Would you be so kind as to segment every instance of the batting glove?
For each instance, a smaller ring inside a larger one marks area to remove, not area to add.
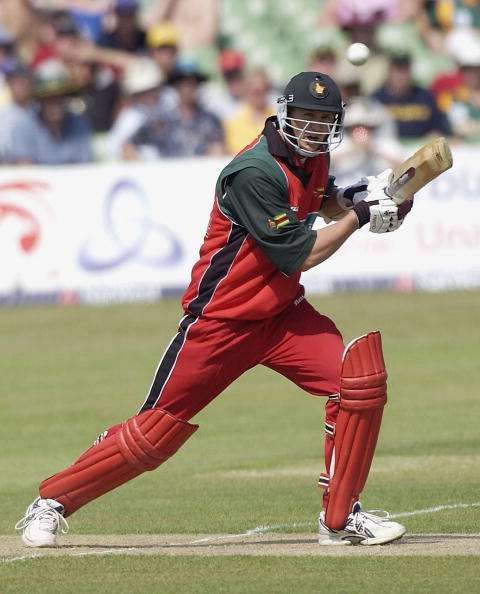
[[[388,185],[392,170],[388,168],[377,176],[368,178],[367,195],[364,199],[354,203],[353,209],[356,212],[360,227],[369,222],[370,224],[369,228],[372,233],[383,233],[395,231],[402,225],[404,218],[412,206],[412,202],[400,209],[385,192],[385,189]]]
[[[386,195],[382,190],[376,194],[372,193],[369,201],[364,200],[354,205],[353,209],[357,216],[360,228],[368,222],[370,223],[370,231],[376,233],[382,233],[396,231],[403,223],[404,219],[413,206],[413,198],[398,206],[390,199],[386,197]]]

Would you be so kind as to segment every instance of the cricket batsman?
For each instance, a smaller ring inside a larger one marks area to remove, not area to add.
[[[184,313],[177,332],[163,354],[145,400],[137,414],[105,431],[72,465],[41,482],[38,495],[16,526],[26,547],[55,546],[57,534],[68,529],[65,518],[84,505],[136,477],[161,465],[185,443],[199,427],[189,421],[244,372],[261,363],[283,375],[310,394],[326,397],[325,444],[326,472],[320,475],[320,486],[324,488],[323,507],[319,517],[319,541],[320,545],[384,544],[402,537],[406,528],[388,518],[363,511],[359,502],[372,463],[386,398],[386,375],[380,332],[370,332],[345,346],[334,322],[314,309],[305,298],[300,273],[320,264],[335,253],[349,237],[366,224],[374,234],[398,230],[412,204],[411,200],[398,207],[385,192],[390,171],[362,180],[350,187],[338,188],[329,174],[329,152],[342,141],[344,108],[339,89],[330,76],[317,72],[302,72],[291,78],[279,100],[276,117],[267,118],[263,132],[223,169],[216,183],[214,203],[204,241],[182,301]],[[320,230],[312,230],[310,222],[316,213],[335,221]]]

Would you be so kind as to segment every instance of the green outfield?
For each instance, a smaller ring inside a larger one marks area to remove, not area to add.
[[[0,486],[2,509],[0,520],[0,592],[205,592],[389,592],[451,592],[480,590],[478,571],[480,548],[472,553],[471,544],[480,531],[480,293],[475,291],[438,294],[386,294],[338,295],[312,300],[319,310],[334,318],[346,341],[373,328],[381,329],[389,375],[389,399],[375,462],[362,502],[365,508],[390,510],[416,535],[462,535],[470,550],[448,547],[449,538],[416,537],[416,547],[396,547],[401,554],[384,553],[362,557],[356,552],[340,557],[281,555],[289,534],[314,537],[319,498],[315,483],[323,463],[323,400],[303,393],[283,378],[260,366],[242,377],[195,419],[201,427],[172,460],[157,471],[145,475],[77,512],[70,520],[70,543],[61,559],[11,559],[33,555],[32,549],[19,552],[10,546],[13,526],[33,497],[39,481],[70,463],[104,428],[133,414],[142,402],[161,354],[176,329],[181,313],[177,302],[166,301],[153,305],[55,308],[45,307],[0,310],[1,431]],[[165,555],[155,549],[156,535],[182,535],[199,535],[244,535],[245,548],[238,554],[234,537],[214,547]],[[91,535],[91,543],[75,557],[75,535]],[[98,535],[119,535],[114,544],[97,551]],[[146,539],[143,545],[124,550],[132,535]],[[422,556],[422,541],[431,553]],[[271,539],[254,540],[261,534]]]

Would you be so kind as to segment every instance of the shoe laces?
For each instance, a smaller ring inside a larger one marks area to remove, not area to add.
[[[371,520],[377,523],[381,523],[386,521],[390,521],[390,513],[385,510],[375,509],[372,510],[364,511],[362,510],[358,513],[362,513],[366,516]]]
[[[70,530],[67,522],[63,515],[54,508],[50,507],[35,506],[31,510],[29,509],[23,518],[15,524],[15,530],[22,530],[28,526],[34,519],[39,518],[40,528],[49,530],[55,523],[61,528],[61,533],[66,534]]]
[[[355,528],[359,531],[363,531],[364,526],[367,520],[379,525],[389,520],[390,516],[389,512],[385,510],[371,510],[365,511],[361,509],[353,514],[353,521]],[[380,516],[377,514],[382,514]]]

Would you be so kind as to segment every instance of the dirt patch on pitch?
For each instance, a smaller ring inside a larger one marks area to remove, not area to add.
[[[252,535],[128,535],[121,536],[105,535],[87,535],[63,536],[59,548],[29,549],[22,546],[16,536],[0,536],[0,562],[18,562],[34,558],[58,556],[81,556],[136,555],[161,555],[230,556],[234,555],[251,556],[344,556],[348,557],[363,556],[480,556],[480,534],[411,534],[389,545],[368,547],[357,546],[322,547],[318,545],[314,534],[287,534],[269,533]]]

